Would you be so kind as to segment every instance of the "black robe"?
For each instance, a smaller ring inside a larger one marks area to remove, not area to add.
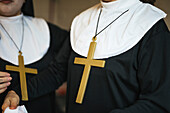
[[[50,46],[47,52],[43,57],[43,58],[31,64],[27,65],[25,65],[25,67],[34,68],[38,69],[38,72],[40,72],[48,67],[50,64],[54,59],[54,57],[58,52],[64,42],[64,41],[69,34],[68,33],[68,32],[59,28],[58,27],[51,24],[47,24],[49,25],[50,33]],[[28,113],[55,113],[55,91],[52,91],[45,95],[39,97],[33,100],[29,100],[28,102],[20,102],[25,105],[27,110],[28,110]],[[11,84],[8,88],[4,93],[0,94],[0,106],[2,106],[4,99],[8,91],[12,89],[20,84],[19,74],[18,72],[8,71],[5,70],[5,66],[8,65],[14,65],[0,58],[0,71],[9,72],[11,75],[12,79]],[[27,80],[30,79],[31,79],[37,76],[42,76],[40,75],[30,74],[26,73]],[[0,109],[0,113],[2,112]],[[19,89],[20,91],[20,86]],[[48,76],[47,74],[46,76]]]
[[[170,111],[170,33],[164,21],[165,20],[161,20],[155,24],[135,46],[129,50],[119,55],[115,56],[105,59],[106,63],[104,68],[94,67],[91,68],[90,75],[82,104],[78,104],[75,102],[79,86],[84,68],[84,65],[73,64],[75,57],[83,57],[78,54],[74,52],[71,48],[69,40],[67,40],[52,64],[48,69],[39,74],[42,75],[34,78],[28,82],[29,92],[29,98],[34,98],[43,95],[56,89],[67,79],[67,96],[66,109],[67,113],[169,113]],[[19,94],[17,87],[15,91]]]

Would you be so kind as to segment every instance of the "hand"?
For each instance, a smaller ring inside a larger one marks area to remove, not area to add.
[[[0,72],[0,94],[4,92],[11,83],[9,82],[13,79],[10,77],[10,74],[5,72]]]
[[[16,109],[19,104],[20,99],[19,96],[14,92],[16,91],[11,91],[13,90],[9,91],[6,97],[5,98],[4,102],[2,106],[2,110],[5,111],[5,110],[8,106],[10,109]]]

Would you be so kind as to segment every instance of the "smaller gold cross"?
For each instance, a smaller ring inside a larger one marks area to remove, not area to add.
[[[83,100],[84,94],[86,89],[87,83],[88,80],[91,67],[92,66],[100,67],[104,67],[105,65],[105,61],[103,60],[95,60],[93,59],[96,46],[97,43],[95,42],[96,38],[97,37],[93,38],[93,42],[90,43],[89,51],[88,54],[87,59],[85,58],[78,58],[76,57],[74,61],[75,64],[80,64],[85,65],[85,66],[82,77],[78,93],[76,100],[76,104],[77,103],[81,104]]]
[[[24,73],[28,73],[37,74],[38,73],[37,69],[25,68],[24,64],[24,60],[22,54],[22,52],[19,52],[18,58],[19,60],[19,67],[15,66],[12,66],[6,65],[6,70],[12,71],[16,71],[20,73],[20,83],[21,87],[22,99],[24,101],[28,101],[27,85],[26,82],[26,74]]]

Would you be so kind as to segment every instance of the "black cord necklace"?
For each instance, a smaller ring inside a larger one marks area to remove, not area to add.
[[[97,34],[98,35],[106,29],[113,23],[117,20],[123,15],[129,11],[129,9],[124,12],[121,14],[115,19],[111,22],[105,27],[100,31],[97,33],[99,22],[102,11],[102,9],[100,9],[100,11],[97,22],[95,36],[93,38],[94,42],[96,39]]]
[[[24,37],[24,20],[22,16],[22,38],[20,48],[19,48],[13,39],[10,35],[2,24],[1,22],[0,24],[6,33],[13,43],[18,50],[20,55],[21,53],[22,55],[21,49],[22,51]]]
[[[90,72],[91,66],[99,67],[103,68],[105,65],[105,61],[103,60],[95,60],[93,59],[97,43],[95,42],[96,38],[97,34],[98,35],[107,28],[109,27],[107,26],[109,26],[120,17],[128,11],[128,10],[124,12],[109,24],[105,27],[98,33],[97,32],[99,21],[101,14],[102,10],[101,8],[99,15],[97,23],[95,36],[94,36],[92,40],[93,40],[90,44],[89,50],[88,53],[87,58],[81,58],[75,57],[74,63],[77,64],[85,65],[85,66],[82,77],[81,82],[79,88],[78,95],[77,93],[76,103],[82,104],[82,103],[84,96],[85,91],[87,84]]]
[[[22,56],[22,52],[21,52],[23,44],[24,36],[24,20],[22,16],[22,38],[20,48],[19,48],[15,42],[9,34],[5,28],[0,22],[0,24],[9,37],[16,47],[18,49],[19,53],[18,58],[18,62],[19,66],[16,66],[6,65],[6,70],[11,71],[19,72],[20,74],[20,83],[22,96],[22,100],[24,101],[28,101],[27,85],[26,80],[26,73],[36,74],[38,73],[37,69],[27,68],[25,67],[24,62],[24,57]]]

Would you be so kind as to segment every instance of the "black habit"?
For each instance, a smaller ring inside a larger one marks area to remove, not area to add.
[[[27,65],[25,65],[25,67],[34,68],[38,69],[38,72],[40,72],[46,69],[54,59],[54,56],[57,54],[68,34],[69,33],[61,29],[54,25],[50,24],[47,25],[49,25],[50,35],[50,46],[47,52],[43,57],[43,58],[31,64]],[[28,110],[28,113],[55,113],[55,92],[54,90],[49,93],[39,97],[33,100],[29,100],[28,102],[22,102],[20,103],[25,105],[27,110]],[[2,106],[4,99],[7,93],[15,87],[18,86],[20,83],[19,73],[18,72],[8,71],[5,70],[6,65],[14,65],[0,58],[0,71],[6,72],[10,73],[10,74],[12,78],[11,84],[8,88],[4,93],[0,94],[0,106]],[[42,76],[40,75],[30,74],[26,73],[27,80],[29,80],[37,76]],[[20,90],[20,86],[19,85],[19,90]],[[0,110],[1,113],[3,111],[1,110]],[[47,74],[46,76],[48,76]],[[37,88],[36,90],[38,90]],[[29,94],[29,91],[28,92]]]
[[[84,65],[73,64],[75,57],[83,57],[75,53],[71,48],[69,40],[66,40],[64,45],[57,56],[56,55],[55,62],[47,69],[42,72],[36,77],[28,81],[29,93],[29,98],[32,99],[41,96],[50,92],[57,88],[67,79],[68,86],[67,89],[67,96],[66,109],[67,113],[169,113],[170,109],[169,104],[170,106],[170,34],[168,29],[163,19],[162,19],[153,26],[145,35],[134,47],[127,51],[119,55],[104,59],[106,62],[105,68],[91,67],[90,75],[82,104],[78,104],[75,102],[80,82],[84,68]],[[19,95],[20,93],[17,87],[15,90]]]
[[[68,32],[59,28],[56,26],[52,24],[48,23],[49,28],[50,32],[50,46],[47,52],[43,58],[38,61],[31,64],[25,66],[25,67],[34,68],[38,69],[38,72],[40,72],[46,69],[54,59],[54,57],[58,52],[62,45],[68,34]],[[20,101],[22,102],[20,103],[25,105],[27,110],[28,110],[28,113],[55,113],[55,91],[51,91],[50,93],[44,95],[37,98],[33,100],[29,100],[28,102],[24,102]],[[7,66],[5,65],[14,65],[0,58],[0,71],[7,72],[9,72],[12,78],[11,84],[8,88],[4,93],[0,94],[0,106],[2,106],[4,99],[8,92],[9,91],[20,84],[19,72],[6,71],[5,67]],[[33,2],[32,0],[26,0],[26,1],[23,5],[21,11],[22,9],[23,14],[27,16],[31,16],[34,17]],[[36,76],[40,76],[42,75],[26,74],[27,80],[30,79],[34,78]],[[0,110],[0,113],[2,112],[1,108]],[[19,88],[20,91],[20,85],[18,88]],[[11,50],[10,52],[12,52]]]

